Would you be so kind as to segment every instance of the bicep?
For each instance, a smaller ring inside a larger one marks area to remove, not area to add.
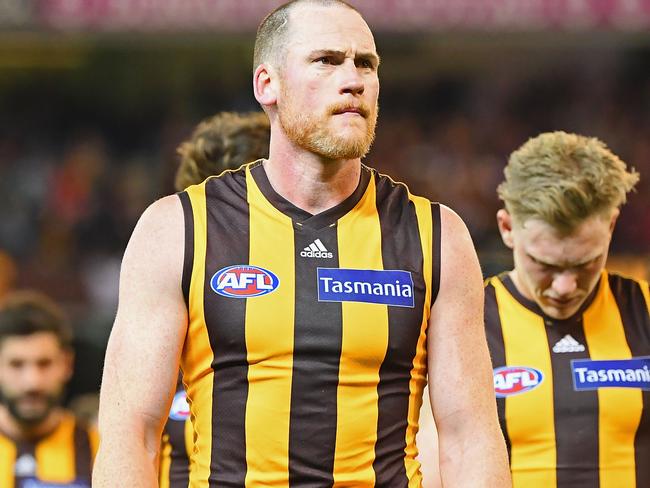
[[[441,256],[440,287],[437,298],[432,308],[428,334],[429,380],[430,393],[434,415],[441,432],[448,419],[453,425],[453,419],[481,413],[481,408],[494,401],[491,388],[491,370],[483,323],[483,285],[479,263],[468,231],[461,219],[447,207],[441,207]]]
[[[118,311],[107,349],[100,405],[100,425],[108,423],[107,428],[113,428],[117,417],[129,417],[141,420],[148,425],[161,428],[165,418],[178,370],[178,361],[187,325],[187,314],[180,285],[183,259],[183,213],[177,197],[171,196],[154,203],[142,216],[135,229],[124,256],[121,272]]]

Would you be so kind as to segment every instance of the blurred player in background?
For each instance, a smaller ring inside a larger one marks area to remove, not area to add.
[[[486,327],[494,368],[494,382],[501,425],[509,447],[514,487],[519,488],[543,488],[650,487],[650,300],[647,283],[608,273],[604,268],[619,210],[640,177],[597,139],[557,131],[532,138],[511,155],[498,193],[506,206],[497,213],[498,226],[505,244],[513,250],[514,270],[489,279],[486,290]]]
[[[175,189],[180,192],[191,185],[200,184],[209,176],[218,175],[227,169],[234,170],[248,162],[268,157],[270,130],[268,116],[262,112],[239,113],[223,112],[204,120],[198,125],[189,139],[178,146],[180,161],[175,180]],[[179,379],[168,420],[163,431],[160,463],[159,482],[160,488],[187,488],[189,480],[189,458],[192,446],[192,431],[185,391]]]
[[[209,177],[221,174],[224,170],[235,169],[248,162],[268,157],[270,134],[270,127],[268,117],[264,112],[237,113],[233,112],[223,112],[206,119],[198,124],[190,139],[180,144],[177,150],[180,157],[180,163],[176,173],[175,184],[175,189],[180,192],[192,185],[199,184]]]
[[[12,292],[0,302],[0,394],[2,402],[0,406],[0,487],[5,488],[26,488],[51,487],[90,488],[91,467],[97,445],[97,436],[95,431],[86,427],[61,406],[65,387],[73,372],[72,332],[61,310],[49,298],[34,292]]]
[[[190,405],[195,440],[190,482],[191,486],[421,486],[419,463],[414,459],[417,418],[427,374],[435,418],[439,431],[442,482],[455,487],[509,487],[506,453],[494,405],[488,353],[482,324],[483,288],[478,261],[465,224],[450,209],[409,193],[405,188],[360,163],[373,141],[378,108],[378,57],[372,33],[360,14],[346,3],[333,0],[301,0],[279,7],[262,21],[255,43],[254,95],[270,118],[271,136],[269,158],[190,187],[186,192],[159,200],[146,211],[134,231],[123,261],[118,312],[107,351],[99,418],[102,440],[93,479],[97,488],[115,486],[114,472],[119,472],[121,485],[153,487],[161,431],[169,408],[180,359]]]

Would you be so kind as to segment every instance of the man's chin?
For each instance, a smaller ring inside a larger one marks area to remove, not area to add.
[[[551,318],[557,320],[565,320],[570,318],[577,313],[581,306],[582,302],[578,302],[577,304],[575,303],[568,304],[564,306],[552,304],[539,304],[545,314]]]
[[[11,414],[19,423],[29,426],[38,424],[45,420],[53,409],[53,406],[49,405],[35,406],[22,406],[14,404],[8,406]]]

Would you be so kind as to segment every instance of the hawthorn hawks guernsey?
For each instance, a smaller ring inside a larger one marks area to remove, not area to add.
[[[426,379],[426,336],[430,309],[437,293],[439,269],[439,206],[409,193],[407,188],[363,166],[357,190],[341,204],[315,216],[307,213],[276,194],[268,180],[261,160],[209,179],[180,193],[186,224],[186,253],[183,282],[189,313],[189,327],[181,361],[194,431],[190,487],[270,486],[275,487],[357,486],[420,487],[421,478],[415,442],[422,392]]]
[[[647,282],[628,279],[603,271],[596,289],[577,313],[569,319],[558,321],[545,316],[537,305],[520,294],[507,274],[491,278],[487,281],[485,310],[488,341],[493,362],[499,418],[508,447],[515,488],[588,488],[650,487],[650,299]]]

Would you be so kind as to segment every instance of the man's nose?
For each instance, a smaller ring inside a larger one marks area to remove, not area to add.
[[[554,276],[552,284],[552,288],[559,297],[563,297],[570,296],[574,293],[577,288],[577,279],[575,273],[571,271],[564,271],[559,273]]]
[[[343,94],[349,93],[355,95],[359,95],[363,93],[365,87],[363,78],[354,60],[347,58],[341,66],[341,75],[342,79],[341,83],[340,92]]]
[[[41,368],[36,365],[25,366],[20,376],[22,387],[25,389],[39,389],[44,386],[43,383],[45,382],[46,376]]]

